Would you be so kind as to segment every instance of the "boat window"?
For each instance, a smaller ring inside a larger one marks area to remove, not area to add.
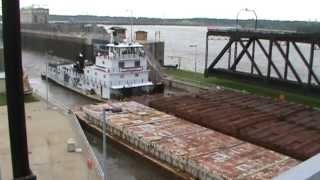
[[[129,54],[130,53],[130,49],[128,48],[121,48],[121,54],[124,55]]]
[[[121,73],[120,78],[124,78],[124,74],[122,74]]]
[[[124,68],[125,66],[124,62],[122,61],[120,62],[119,63],[119,68]]]
[[[139,74],[137,73],[135,73],[135,77],[139,77]]]
[[[117,48],[116,50],[116,54],[120,56],[121,55],[120,52],[120,48]]]
[[[135,67],[140,67],[140,61],[138,60],[136,61],[135,61],[134,65],[135,63]]]

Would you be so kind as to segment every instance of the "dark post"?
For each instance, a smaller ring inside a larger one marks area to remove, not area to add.
[[[314,42],[312,42],[310,51],[310,57],[308,71],[309,69],[308,78],[308,84],[311,85],[312,77],[313,66],[314,56],[314,50],[315,46]]]
[[[238,55],[238,40],[235,41],[234,54],[234,63],[237,59]],[[236,71],[236,65],[233,70],[232,68],[233,71]]]
[[[251,70],[251,74],[255,73],[254,72],[254,68],[255,54],[255,40],[254,38],[252,45],[252,55]],[[257,26],[256,24],[255,27]]]
[[[272,57],[273,40],[270,40],[269,43],[269,53],[267,57],[268,58],[268,62],[267,77],[269,81],[271,78],[271,71]]]
[[[2,0],[3,39],[4,51],[4,56],[6,80],[7,103],[8,111],[9,127],[12,162],[13,174],[15,180],[34,180],[37,178],[32,173],[29,166],[28,151],[25,116],[24,102],[24,98],[22,72],[21,52],[20,17],[19,0]]]
[[[288,59],[289,59],[289,54],[290,46],[290,42],[288,41],[286,41],[286,52],[285,56],[286,54],[285,58]],[[288,61],[285,61],[285,66],[284,75],[284,79],[287,80],[288,72]]]
[[[231,58],[232,48],[230,47],[228,51],[228,70],[230,70],[231,66]]]

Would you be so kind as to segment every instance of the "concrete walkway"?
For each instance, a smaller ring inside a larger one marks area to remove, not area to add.
[[[71,153],[67,152],[67,140],[70,138],[74,138],[78,141],[77,133],[71,123],[72,119],[55,109],[46,109],[46,104],[42,102],[38,102],[34,103],[30,103],[26,104],[26,111],[27,127],[29,150],[29,154],[32,172],[37,175],[37,179],[49,180],[64,179],[74,179],[78,180],[99,179],[92,169],[89,173],[86,163],[87,159],[84,152],[78,153]],[[0,164],[2,180],[12,179],[10,147],[8,129],[7,110],[5,106],[1,106],[0,111]]]

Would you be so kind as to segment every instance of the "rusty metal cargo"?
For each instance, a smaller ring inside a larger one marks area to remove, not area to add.
[[[320,112],[303,105],[287,102],[283,100],[276,100],[269,98],[256,96],[248,94],[226,90],[221,90],[204,94],[159,98],[150,102],[150,106],[162,111],[172,114],[203,126],[238,138],[273,150],[293,157],[302,160],[307,159],[320,152]]]

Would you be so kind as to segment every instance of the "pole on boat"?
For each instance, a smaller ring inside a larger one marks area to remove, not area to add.
[[[131,17],[130,18],[131,23],[130,21],[131,24],[131,26],[130,39],[132,44],[133,40],[133,10],[132,9],[128,9],[125,11],[129,12]]]

